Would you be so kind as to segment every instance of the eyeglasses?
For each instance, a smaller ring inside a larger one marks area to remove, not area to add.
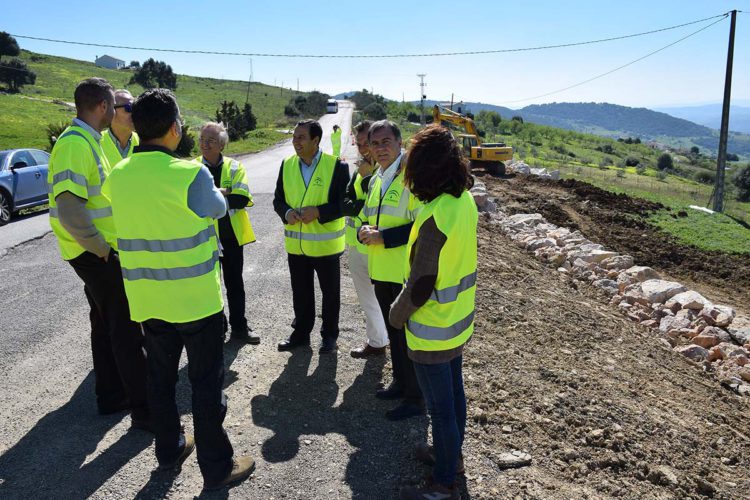
[[[115,109],[120,108],[124,108],[125,111],[129,113],[133,112],[132,111],[132,104],[131,102],[127,102],[129,103],[119,104],[114,106]]]

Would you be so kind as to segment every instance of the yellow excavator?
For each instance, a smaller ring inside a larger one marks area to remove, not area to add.
[[[449,109],[436,105],[433,108],[433,123],[443,124],[449,123],[464,129],[466,133],[457,136],[465,155],[469,159],[471,168],[483,167],[487,173],[502,177],[505,173],[505,161],[511,160],[513,155],[513,148],[503,143],[482,143],[475,125],[472,119]]]

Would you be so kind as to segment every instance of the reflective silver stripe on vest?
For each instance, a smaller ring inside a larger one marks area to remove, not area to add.
[[[347,217],[346,220],[346,225],[348,226],[356,229],[358,227],[356,222],[354,218],[350,217]]]
[[[101,195],[101,185],[97,185],[93,186],[89,185],[87,187],[87,192],[89,197],[100,195]],[[47,184],[48,190],[48,194],[53,194],[54,184],[48,184],[50,183]]]
[[[373,207],[365,206],[363,210],[363,214],[364,216],[369,218],[369,217],[377,215],[378,206]]]
[[[462,278],[457,285],[456,285],[439,290],[435,289],[429,299],[442,304],[453,302],[457,300],[459,294],[475,286],[476,282],[476,271]]]
[[[218,262],[219,254],[217,249],[212,255],[210,259],[206,261],[192,266],[172,268],[138,268],[132,269],[122,268],[122,272],[124,279],[131,281],[146,279],[158,281],[171,281],[191,278],[201,276],[212,272]]]
[[[467,317],[448,327],[436,327],[424,325],[411,320],[407,321],[407,327],[412,334],[421,339],[428,340],[445,341],[456,337],[463,333],[466,329],[470,327],[474,320],[475,311],[472,311]]]
[[[390,206],[384,205],[386,206],[381,206],[380,211],[380,215],[387,215],[399,218],[406,219],[410,219],[410,214],[409,210],[401,207],[396,207]]]
[[[193,236],[188,237],[165,240],[133,239],[122,239],[118,238],[118,249],[126,251],[170,252],[175,252],[194,248],[210,240],[215,233],[213,224]]]
[[[70,170],[64,170],[53,175],[53,179],[52,181],[53,185],[58,183],[63,182],[68,180],[82,187],[88,187],[88,182],[85,176],[81,174],[74,172]]]
[[[58,140],[68,136],[74,135],[83,138],[89,146],[96,162],[100,179],[100,182],[104,183],[105,177],[99,156],[94,148],[85,136],[79,132],[74,130],[71,130],[61,136]]]
[[[345,235],[345,230],[341,230],[336,232],[328,233],[307,233],[299,232],[295,231],[285,230],[285,236],[291,238],[304,240],[309,241],[327,241],[335,239]]]
[[[231,190],[242,189],[247,192],[249,192],[249,187],[247,184],[241,183],[236,183],[231,186]]]
[[[98,209],[86,209],[90,216],[92,220],[95,219],[107,217],[112,216],[112,211],[111,207],[105,207]],[[49,217],[54,218],[58,218],[58,211],[57,207],[49,207]]]

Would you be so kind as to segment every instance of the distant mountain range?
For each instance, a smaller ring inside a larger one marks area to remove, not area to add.
[[[722,112],[722,104],[709,104],[711,105],[696,106],[674,107],[655,108],[656,111],[663,112],[676,117],[681,118],[716,129],[720,128]],[[732,105],[730,111],[729,128],[734,131],[746,133],[750,133],[750,107],[744,106]]]

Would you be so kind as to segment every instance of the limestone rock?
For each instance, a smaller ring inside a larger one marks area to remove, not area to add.
[[[707,349],[717,346],[721,343],[720,339],[716,336],[711,334],[702,333],[692,338],[692,343],[700,346]]]
[[[700,346],[693,344],[689,345],[681,346],[675,348],[675,350],[684,356],[692,360],[697,362],[701,362],[707,359],[708,355],[708,350]]]
[[[656,271],[649,267],[643,266],[634,266],[625,270],[626,274],[636,279],[636,281],[641,282],[651,279],[660,279],[660,275]]]
[[[625,270],[630,268],[634,265],[634,260],[632,256],[628,255],[617,255],[603,260],[600,264],[603,268],[613,270]]]
[[[679,305],[680,309],[701,310],[710,303],[707,299],[697,292],[689,290],[678,294],[674,296],[665,302],[665,306],[672,308],[675,305]]]
[[[750,344],[750,328],[732,329],[731,327],[728,331],[730,335],[734,341],[741,345]]]
[[[680,283],[657,279],[650,279],[641,283],[640,287],[643,294],[651,303],[663,303],[678,294],[687,291],[686,287]]]

